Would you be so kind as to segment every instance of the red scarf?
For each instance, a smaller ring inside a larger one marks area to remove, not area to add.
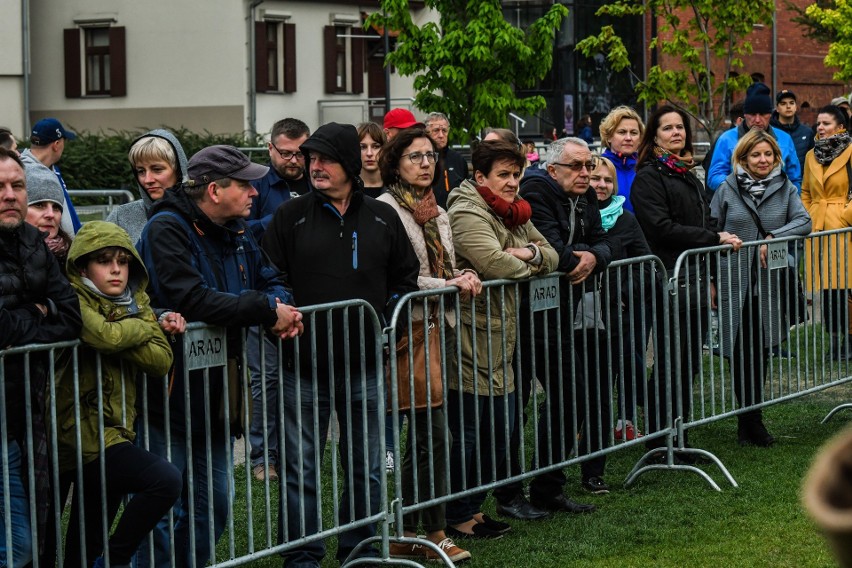
[[[489,188],[482,186],[476,186],[479,195],[483,198],[490,209],[500,217],[505,226],[510,230],[523,225],[530,220],[532,213],[530,204],[526,201],[516,196],[515,200],[511,204],[496,195]]]

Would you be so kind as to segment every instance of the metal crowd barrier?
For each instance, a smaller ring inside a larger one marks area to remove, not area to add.
[[[418,291],[400,299],[387,325],[363,300],[302,308],[307,333],[286,343],[263,336],[230,338],[223,329],[194,324],[173,345],[180,376],[138,378],[136,444],[163,455],[183,472],[183,498],[136,552],[137,566],[237,566],[275,555],[324,554],[320,543],[332,537],[345,544],[339,559],[346,566],[368,565],[375,558],[359,556],[369,547],[388,563],[412,566],[420,561],[389,558],[391,544],[417,542],[447,566],[452,561],[431,542],[403,537],[405,524],[441,506],[455,513],[481,502],[483,492],[520,492],[529,480],[531,496],[564,481],[563,469],[594,472],[610,454],[646,444],[651,447],[624,482],[628,485],[652,469],[696,471],[718,489],[706,471],[675,461],[676,451],[711,457],[734,486],[735,481],[713,454],[684,444],[688,429],[850,381],[849,362],[831,364],[821,326],[832,313],[836,320],[849,308],[832,295],[812,294],[810,306],[778,291],[801,266],[794,238],[746,244],[738,254],[723,246],[687,252],[670,277],[656,256],[619,261],[581,286],[572,286],[560,273],[525,281],[489,281],[475,301],[460,297],[456,288]],[[743,260],[766,243],[770,269],[758,275],[758,311],[776,319],[783,312],[803,321],[794,327],[770,326],[770,336],[798,356],[768,358],[766,386],[750,399],[734,386],[730,361],[717,355],[725,340],[708,332],[714,328],[723,334],[734,317],[732,305],[717,294],[718,310],[711,310],[708,281],[730,290],[742,280]],[[413,348],[396,349],[399,340],[419,329],[438,335],[424,353],[427,362],[437,348],[439,390],[425,390],[423,409],[399,404],[414,386],[413,374],[397,379],[400,363],[413,363]],[[73,370],[75,397],[79,394],[77,342],[0,350],[0,407],[6,408],[7,365],[12,356],[32,390],[30,367],[47,357]],[[31,405],[27,403],[26,457],[30,541],[39,542],[37,485]],[[21,541],[12,520],[9,427],[0,413],[4,534],[6,543]],[[47,405],[52,492],[48,499],[55,513],[63,509],[69,472],[58,472],[56,406]],[[61,534],[71,512],[51,517],[45,532],[59,536],[32,565],[54,564],[50,553],[59,545],[58,565],[81,563],[67,557],[68,537]],[[802,286],[808,294],[838,269],[811,256]],[[99,470],[100,487],[83,479],[81,455],[70,474],[73,491],[107,491],[108,471]],[[273,463],[273,437],[278,439],[279,480],[254,481],[252,462]],[[809,236],[803,246],[827,238],[838,259],[847,259],[848,230]],[[261,422],[275,424],[259,436],[264,451],[253,456],[245,437],[250,430],[252,411]],[[387,434],[397,460],[390,484],[382,460]],[[47,400],[56,401],[57,369],[45,366]],[[112,512],[103,507],[98,525],[106,543]],[[18,550],[11,546],[7,564],[17,567]],[[103,411],[100,395],[82,397]],[[86,540],[77,549],[86,563]],[[632,440],[625,426],[628,419],[634,427]],[[252,385],[260,406],[252,408]]]

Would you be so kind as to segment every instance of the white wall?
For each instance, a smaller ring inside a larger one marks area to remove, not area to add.
[[[24,131],[23,68],[22,17],[21,0],[0,0],[0,38],[2,38],[2,57],[0,57],[0,118],[0,126],[9,127],[18,138],[26,138]]]

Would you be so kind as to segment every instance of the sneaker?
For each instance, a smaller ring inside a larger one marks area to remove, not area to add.
[[[424,560],[427,556],[427,550],[423,545],[415,543],[398,543],[394,542],[389,544],[389,556],[393,558],[416,560]],[[432,553],[436,557],[438,556],[433,551]]]
[[[395,468],[395,453],[391,450],[386,450],[386,471],[390,473],[394,472]]]
[[[609,486],[604,482],[602,478],[598,477],[590,477],[590,478],[583,480],[582,483],[583,488],[593,494],[605,494],[609,493]]]
[[[263,482],[267,479],[270,481],[276,481],[280,478],[274,465],[265,466],[261,463],[254,466],[252,471],[255,479],[259,482]]]
[[[642,437],[642,433],[635,427],[631,421],[626,421],[626,425],[622,428],[621,424],[617,425],[614,434],[615,440],[620,441],[624,440],[629,441]]]
[[[472,558],[470,552],[458,547],[451,538],[448,537],[435,544],[446,554],[453,563],[458,563]],[[426,559],[430,561],[441,561],[442,559],[432,548],[422,547],[425,551]]]

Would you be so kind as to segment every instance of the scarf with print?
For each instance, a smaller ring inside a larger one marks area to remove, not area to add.
[[[502,221],[505,226],[510,230],[523,225],[531,219],[532,212],[530,204],[516,195],[515,200],[510,204],[502,198],[493,193],[488,187],[482,186],[476,186],[477,191],[489,207]]]
[[[606,200],[598,201],[603,228],[605,232],[608,232],[615,224],[617,220],[624,212],[623,208],[626,198],[619,195],[615,195]]]
[[[432,189],[417,189],[401,181],[389,187],[388,191],[402,208],[410,212],[417,224],[421,226],[423,231],[431,277],[449,280],[453,279],[453,267],[451,261],[446,255],[444,246],[441,240],[437,222],[440,212]]]
[[[658,161],[659,161],[668,168],[677,173],[684,174],[696,166],[696,163],[691,155],[681,156],[672,153],[665,150],[660,147],[655,145],[654,148],[654,154]]]
[[[843,130],[831,136],[825,138],[821,138],[817,135],[814,141],[814,158],[822,165],[828,165],[844,151],[849,145],[852,139],[846,130]]]
[[[777,181],[782,174],[782,167],[779,162],[765,178],[759,179],[754,178],[751,173],[738,164],[736,166],[736,176],[738,188],[744,195],[748,195],[757,204],[761,201],[766,190]]]

